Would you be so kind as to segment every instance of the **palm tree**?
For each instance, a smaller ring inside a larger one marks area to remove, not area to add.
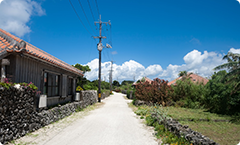
[[[180,71],[178,75],[179,75],[180,78],[181,76],[183,81],[187,79],[190,79],[191,77],[190,78],[191,74],[193,74],[193,73],[189,73],[185,70],[186,71]]]
[[[179,75],[179,77],[183,76],[187,76],[187,71],[186,70],[184,71],[180,71],[178,75]]]
[[[228,79],[227,83],[233,83],[233,82],[235,83],[235,87],[236,91],[235,92],[240,89],[240,54],[236,53],[228,52],[229,53],[222,58],[228,61],[228,62],[224,64],[218,66],[213,69],[215,70],[228,69],[229,72],[228,73],[225,77],[224,79]]]

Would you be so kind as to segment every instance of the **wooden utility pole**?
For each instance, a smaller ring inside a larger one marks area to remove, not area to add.
[[[101,102],[101,52],[103,48],[104,47],[102,43],[102,39],[105,39],[106,37],[101,35],[102,33],[102,24],[106,24],[107,26],[107,24],[111,25],[110,21],[108,22],[102,22],[101,19],[101,14],[100,17],[99,22],[96,22],[95,23],[96,26],[96,23],[99,23],[99,36],[94,37],[95,40],[96,38],[99,39],[99,42],[97,46],[99,48],[97,48],[99,52],[99,72],[98,76],[99,80],[98,85],[98,102]]]

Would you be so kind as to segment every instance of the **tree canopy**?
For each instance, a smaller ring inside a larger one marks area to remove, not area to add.
[[[84,72],[83,73],[84,75],[86,72],[90,72],[91,70],[88,65],[84,66],[80,64],[76,63],[78,64],[72,65],[73,66],[78,69]]]

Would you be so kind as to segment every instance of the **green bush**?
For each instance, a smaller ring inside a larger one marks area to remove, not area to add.
[[[224,71],[220,71],[217,73],[215,73],[206,85],[207,90],[205,100],[204,98],[204,103],[207,109],[210,109],[211,112],[217,113],[234,115],[235,114],[240,113],[239,109],[240,107],[240,92],[238,91],[234,93],[233,92],[235,91],[234,87],[236,83],[240,83],[238,82],[234,82],[228,83],[228,79],[227,79],[224,77],[228,74],[227,73],[224,69]]]
[[[203,83],[194,83],[189,79],[191,78],[187,78],[187,79],[177,81],[175,86],[172,86],[172,87],[174,91],[171,95],[174,102],[176,102],[175,105],[177,106],[191,108],[199,108],[203,107],[203,102],[206,92],[207,91],[205,85],[204,87]]]

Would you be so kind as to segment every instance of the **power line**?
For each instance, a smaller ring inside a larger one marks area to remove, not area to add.
[[[94,31],[88,19],[86,14],[80,1],[81,0],[78,0],[79,3],[84,14],[88,22],[88,23],[90,26],[93,32],[94,32]]]
[[[69,0],[70,3],[72,7],[78,18],[84,27],[91,36],[93,36],[88,30],[82,21],[79,16],[72,3],[71,0]]]
[[[91,6],[89,0],[87,0],[88,2],[89,7],[94,21],[95,21],[95,18],[93,14]]]
[[[97,0],[95,0],[98,13],[99,16],[100,14],[98,6],[97,1]]]

